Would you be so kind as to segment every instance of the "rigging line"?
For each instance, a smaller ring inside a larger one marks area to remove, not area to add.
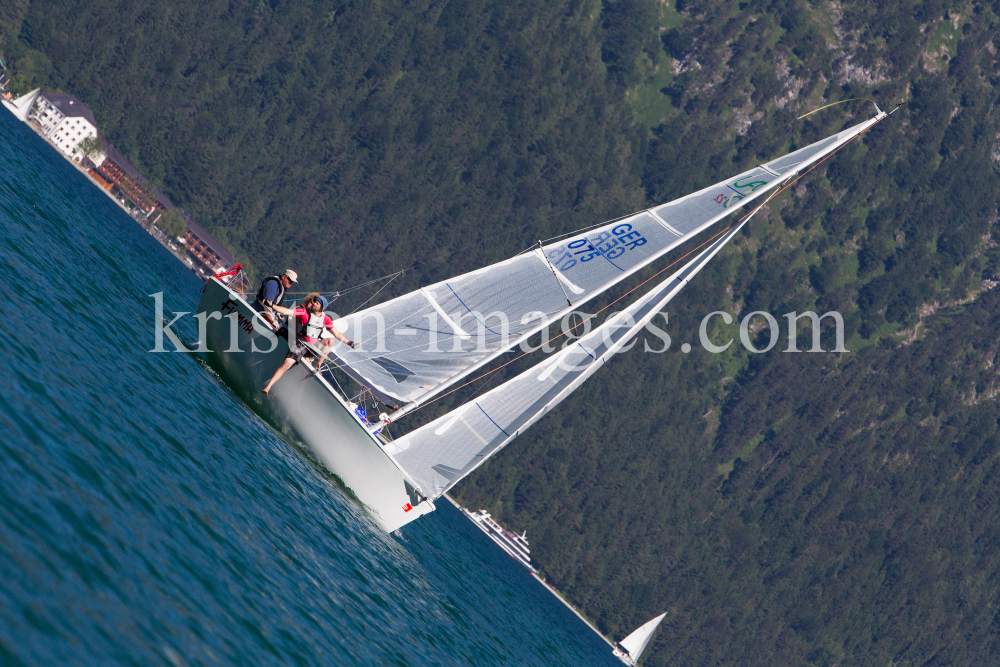
[[[395,277],[400,273],[409,270],[410,266],[407,267],[398,271],[378,277],[348,288],[342,290],[342,293],[349,293],[382,281],[386,279],[390,279]]]
[[[732,225],[721,231],[659,271],[655,274],[579,323],[570,329],[571,332],[586,322],[609,308],[687,257],[730,230],[735,226],[758,211],[776,196],[786,190],[845,146],[849,144],[883,120],[887,115],[853,137],[823,158],[794,180],[773,192],[769,197],[752,211]],[[485,377],[492,375],[506,366],[526,356],[529,352],[522,352],[522,354],[490,371],[482,374],[446,392],[415,408],[406,414],[411,414],[464,387]],[[551,338],[548,342],[550,343],[570,332],[562,332]]]
[[[396,278],[403,274],[405,270],[401,270],[395,274],[367,300],[360,305],[355,308],[348,316],[352,315],[371,301]]]
[[[345,288],[339,291],[340,294],[344,294],[349,293],[376,283],[388,278],[394,277],[399,272],[396,272],[358,284],[348,288]],[[285,294],[293,295],[296,294],[305,294],[312,293],[309,291],[292,291],[286,290]]]
[[[500,376],[495,374],[488,379],[478,388],[472,393],[469,400],[471,401],[491,387],[491,386]]]
[[[769,202],[773,197],[782,192],[795,183],[804,176],[820,165],[845,146],[849,144],[856,139],[886,118],[888,116],[884,116],[864,130],[860,132],[849,140],[827,155],[825,156],[802,174],[801,174],[792,181],[788,183],[781,187],[777,188],[775,192],[765,199],[765,201],[761,204],[753,211],[739,220],[741,221],[750,215],[756,212],[760,208]],[[415,411],[424,405],[429,404],[451,393],[457,389],[466,386],[470,383],[475,381],[480,378],[486,375],[481,375],[476,378],[444,394],[440,395],[427,403],[421,405],[407,413],[405,414],[409,414]],[[400,320],[399,320],[393,325],[398,324],[411,317],[418,315],[422,312],[431,307],[426,305],[426,307],[417,312],[407,316]],[[612,305],[626,296],[635,290],[633,289],[620,297],[610,304],[593,315],[591,317],[595,316],[604,310],[611,305]],[[366,342],[377,336],[376,334],[367,338],[361,342]],[[472,280],[477,280],[481,277],[486,276],[485,272],[479,276]],[[507,363],[511,363],[520,358],[523,354]],[[351,363],[344,361],[347,366],[351,366]],[[577,326],[582,325],[586,320],[580,322]],[[647,280],[640,284],[640,286],[649,281]],[[661,271],[653,276],[654,277],[663,272]],[[503,368],[503,366],[499,366],[496,370]],[[684,255],[685,258],[688,255]],[[669,265],[673,267],[673,264]],[[557,339],[560,336],[556,336]],[[555,341],[555,338],[551,339]],[[728,231],[729,227],[727,230],[722,231]],[[712,237],[714,240],[715,236]],[[572,328],[575,329],[576,327]]]
[[[569,236],[575,235],[616,221],[632,217],[636,213],[630,213],[582,228],[559,234],[542,242],[546,243]],[[725,148],[705,156],[654,174],[640,180],[640,184],[644,183],[649,180],[677,170],[684,167],[699,163],[723,153],[730,149]],[[606,198],[606,196],[601,196],[584,202],[568,209],[564,209],[552,215],[556,215],[571,210],[579,206]],[[802,116],[788,123],[784,127],[790,127],[806,116]],[[832,105],[827,105],[805,115],[809,115],[815,112],[840,103],[835,101]],[[843,100],[842,102],[861,100],[874,101],[867,98],[854,98],[850,100]],[[538,219],[536,223],[547,219],[552,216]],[[743,148],[734,146],[737,151]],[[749,143],[749,137],[744,144]]]
[[[398,320],[389,326],[394,327],[399,324],[409,319],[420,315],[429,312],[429,310],[433,308],[432,306],[428,305],[413,313],[404,316],[402,319]],[[637,213],[630,213],[625,215],[616,217],[609,220],[604,221],[590,227],[603,226],[615,221],[628,218]],[[466,285],[486,277],[487,272],[483,271],[478,275],[472,278]],[[367,342],[377,335],[377,333],[361,341],[363,343]],[[441,256],[441,258],[449,256],[460,251],[455,251],[455,252],[446,254]],[[521,255],[526,251],[522,251],[513,257],[516,257]],[[421,263],[414,263],[410,265],[411,267],[419,265]],[[520,229],[523,229],[533,223],[529,223],[525,225]],[[569,301],[568,297],[565,293],[565,290],[563,290],[564,296],[567,296],[567,301]],[[533,246],[525,250],[534,250]],[[479,244],[475,244],[466,247],[469,248]],[[509,233],[512,233],[519,230],[511,230]],[[497,238],[503,234],[495,236],[491,238]],[[569,302],[571,307],[573,302]],[[513,258],[507,258],[512,260]],[[560,289],[562,286],[560,283]]]
[[[386,279],[391,279],[396,277],[407,269],[403,270],[399,271],[355,285],[354,286],[342,289],[334,293],[336,295],[342,296],[364,288],[382,281]],[[313,293],[308,291],[296,292],[286,291],[285,294],[289,295],[306,294]]]
[[[349,294],[387,279],[392,277],[396,274],[387,274],[387,275],[344,289],[340,290],[340,294]]]
[[[816,168],[836,153],[886,118],[886,115],[861,132],[856,135],[841,145],[817,162],[807,170],[801,174],[792,181],[779,188],[761,204],[761,207],[769,201],[775,196],[786,190],[793,185],[799,180]],[[759,208],[756,209],[739,220],[740,223],[749,216],[756,212]]]
[[[399,324],[413,317],[419,316],[420,314],[430,310],[432,307],[428,305],[422,308],[416,312],[405,316],[391,325],[388,325],[394,327]],[[788,187],[792,184],[794,184],[795,180],[794,182],[793,180],[791,184],[787,184],[783,187],[779,188],[776,189],[776,192],[773,192],[770,196],[766,198],[764,202],[758,206],[758,209],[762,206],[764,205],[772,199],[774,195],[782,191]],[[418,344],[418,345],[411,346],[410,348],[406,348],[399,350],[397,350],[392,353],[388,355],[382,355],[385,356],[389,356],[391,359],[391,356],[413,349],[416,349],[422,346]],[[850,141],[847,142],[824,158],[810,169],[809,171],[816,166],[824,161],[831,155],[848,143],[850,143]],[[378,336],[377,331],[376,333],[362,340],[361,343],[365,343]],[[608,307],[619,300],[632,293],[631,292],[635,290],[633,289],[620,297],[613,302]],[[575,330],[575,329],[583,324],[583,323],[588,320],[584,320],[578,324],[571,328],[571,331]],[[345,360],[340,360],[347,366],[352,366],[353,364],[352,363]],[[483,273],[482,275],[475,278],[473,278],[473,281],[477,280],[482,277],[483,277],[487,274]],[[449,339],[453,339],[458,336],[454,335],[449,335],[451,336],[447,336],[446,340]],[[606,309],[607,307],[605,307],[599,311],[590,317],[592,317],[596,315]],[[440,398],[447,395],[453,392],[448,392],[444,394],[436,398]],[[480,378],[485,376],[481,375],[474,379],[469,382],[472,382]],[[515,361],[521,357],[518,357],[514,359],[507,363],[511,363]],[[460,388],[465,386],[470,383],[466,383],[456,388]],[[366,361],[371,360],[371,357],[369,357],[365,359]],[[500,366],[495,370],[498,370],[504,366]],[[658,275],[663,272],[662,271],[658,273],[653,276]],[[409,411],[414,413],[416,409]],[[554,338],[547,342],[550,342],[556,338]],[[648,282],[648,280],[641,284],[640,285],[640,286],[646,282]],[[688,255],[684,255],[685,258]],[[673,264],[669,265],[673,267]],[[557,339],[560,336],[556,336]],[[430,401],[427,403],[429,403],[434,401]],[[742,221],[743,218],[739,219]],[[714,235],[712,238],[715,239]],[[728,230],[722,230],[724,231],[722,232],[726,231]],[[589,320],[591,318],[586,318]],[[572,303],[569,304],[572,306]],[[799,179],[795,179],[796,181]],[[565,297],[565,293],[564,291],[564,295]],[[553,312],[557,312],[559,311],[555,311]],[[389,328],[388,326],[385,328]],[[856,136],[860,136],[860,133],[859,135]],[[808,170],[807,172],[804,173],[808,173]],[[852,140],[853,142],[853,137]],[[744,218],[746,217],[745,215]]]
[[[800,120],[812,114],[827,108],[840,104],[852,101],[867,101],[871,102],[877,106],[877,104],[875,101],[868,98],[850,98],[852,99],[843,100],[831,103],[823,106],[798,117],[796,120]]]
[[[555,268],[547,256],[542,249],[542,244],[541,240],[537,240],[537,249],[548,266],[551,271],[567,302],[570,307],[574,307],[563,285]]]
[[[633,212],[603,221],[581,228],[560,234],[545,240],[541,243],[546,243],[557,240],[564,237],[571,236],[588,231],[592,229],[633,217],[642,213],[649,209],[644,209],[643,211]]]
[[[585,319],[571,329],[571,331],[603,312],[673,266],[690,255],[713,241],[722,234],[732,229],[732,225],[705,241],[652,276]],[[462,384],[420,405],[405,414],[410,415],[421,409],[462,388],[494,373],[528,355],[531,352],[522,352],[521,354],[505,363]],[[549,339],[546,343],[551,343],[569,332],[562,332]]]
[[[340,384],[333,372],[333,368],[331,368],[331,359],[328,357],[325,363],[325,369],[327,373],[337,387],[340,393],[343,398],[349,398],[347,393]],[[322,367],[319,374],[323,377],[322,374]]]
[[[610,189],[608,194],[597,196],[569,207],[564,208],[542,217],[533,219],[517,228],[500,233],[477,242],[446,253],[436,257],[411,263],[408,268],[412,269],[418,266],[439,261],[456,254],[484,244],[490,241],[519,232],[533,225],[542,222],[592,203],[607,199],[612,196],[614,190],[623,190],[623,187]],[[743,146],[726,147],[697,159],[686,162],[646,177],[639,181],[640,185],[650,180],[694,164],[700,163],[736,148],[737,151],[751,141],[751,137],[746,137]],[[554,237],[570,235],[612,222],[633,215],[630,214],[607,220],[587,227]],[[397,274],[393,273],[371,281],[367,285]],[[782,126],[787,128],[795,124],[797,119]],[[356,288],[349,288],[341,293],[347,293]]]

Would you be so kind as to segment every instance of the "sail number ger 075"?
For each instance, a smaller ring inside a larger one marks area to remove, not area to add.
[[[602,232],[592,241],[585,238],[578,239],[548,252],[548,257],[559,271],[566,271],[576,265],[577,261],[586,262],[598,256],[602,256],[609,260],[613,260],[621,256],[628,250],[636,248],[647,243],[647,239],[642,236],[640,232],[634,231],[631,224],[623,223],[607,231]]]

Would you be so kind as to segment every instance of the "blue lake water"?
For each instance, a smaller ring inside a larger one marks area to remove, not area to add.
[[[391,536],[381,533],[325,472],[259,420],[187,354],[153,354],[153,293],[162,291],[168,310],[194,311],[202,283],[30,129],[2,109],[0,113],[0,262],[7,308],[0,320],[0,458],[0,665],[110,664],[173,665],[262,664],[316,665],[616,665],[608,646],[444,500],[433,513]],[[194,340],[194,327],[187,317],[187,339]]]

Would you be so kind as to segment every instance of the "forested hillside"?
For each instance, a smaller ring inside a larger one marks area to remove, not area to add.
[[[597,207],[553,221],[560,231],[639,207],[642,137],[621,102],[621,89],[605,82],[598,22],[592,6],[482,1],[395,3],[352,2],[152,2],[33,2],[6,12],[3,49],[38,83],[72,91],[93,109],[102,130],[172,197],[260,273],[289,265],[298,268],[304,284],[332,290],[407,267],[417,259],[431,259],[602,195]],[[494,261],[523,248],[523,236],[481,246],[461,260],[471,266]],[[410,285],[452,272],[446,263],[422,264]],[[549,236],[550,224],[540,223],[529,234]]]
[[[619,638],[661,610],[670,612],[643,663],[650,665],[982,665],[1000,662],[997,542],[1000,537],[1000,449],[997,360],[999,251],[993,239],[1000,196],[1000,119],[996,110],[1000,21],[988,3],[927,2],[682,1],[345,3],[19,2],[0,8],[4,53],[14,59],[19,85],[50,85],[75,93],[93,108],[106,134],[259,272],[294,264],[310,285],[334,289],[414,266],[378,298],[509,255],[535,240],[682,195],[873,115],[870,102],[849,102],[796,121],[799,115],[833,101],[868,97],[897,112],[780,197],[670,307],[668,352],[644,355],[641,341],[455,490],[462,503],[487,508],[516,530],[527,530],[543,573],[607,633]],[[738,339],[726,353],[712,356],[697,345],[699,321],[717,308],[731,313],[839,310],[845,317],[850,354],[784,354],[785,336],[769,354],[753,355],[740,346],[735,327],[713,326],[716,340]]]

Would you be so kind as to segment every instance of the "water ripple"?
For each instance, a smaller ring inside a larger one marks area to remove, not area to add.
[[[24,307],[0,318],[4,372],[0,377],[0,457],[0,663],[7,665],[98,664],[493,665],[616,664],[606,646],[448,504],[392,537],[382,533],[321,467],[262,423],[203,367],[186,354],[153,354],[153,294],[162,291],[168,308],[194,310],[201,288],[195,277],[25,126],[0,112],[0,272],[9,277],[6,300]],[[189,317],[179,327],[183,338],[197,338]]]

